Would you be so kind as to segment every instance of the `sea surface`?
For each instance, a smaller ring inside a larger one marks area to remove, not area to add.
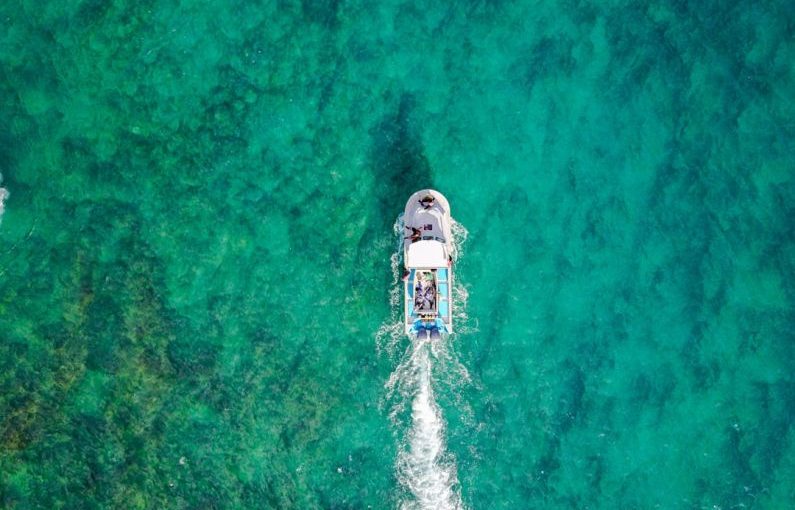
[[[0,3],[0,503],[3,509],[789,509],[795,505],[795,3],[786,0],[614,1],[240,1],[9,0]],[[401,334],[397,220],[410,194],[428,186],[448,197],[456,224],[456,334],[431,342]]]

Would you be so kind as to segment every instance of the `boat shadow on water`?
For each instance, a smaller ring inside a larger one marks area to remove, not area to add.
[[[388,232],[392,219],[391,212],[397,204],[401,203],[417,189],[432,188],[433,182],[431,168],[425,153],[420,134],[416,130],[417,124],[412,121],[415,101],[412,95],[406,93],[401,96],[396,112],[388,115],[370,132],[372,139],[372,151],[370,168],[373,174],[374,187],[372,191],[377,203],[378,211],[383,212],[373,219],[379,222],[370,226],[373,232]]]

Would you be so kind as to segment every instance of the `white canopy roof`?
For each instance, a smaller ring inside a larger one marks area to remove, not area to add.
[[[406,268],[432,268],[447,267],[448,262],[447,255],[444,244],[440,242],[432,240],[420,240],[409,245],[407,253]]]

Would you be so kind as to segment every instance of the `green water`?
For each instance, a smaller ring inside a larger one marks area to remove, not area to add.
[[[506,2],[200,1],[12,1],[0,3],[0,185],[8,191],[0,227],[0,507],[12,509],[398,508],[413,501],[395,466],[409,434],[405,412],[394,421],[389,413],[413,397],[390,394],[385,385],[410,349],[405,338],[385,349],[375,333],[393,321],[392,225],[412,191],[431,186],[447,195],[455,218],[470,232],[455,273],[469,297],[462,331],[447,341],[448,360],[434,358],[433,383],[458,496],[467,509],[791,508],[795,499],[795,181],[795,3],[779,1],[623,2]]]

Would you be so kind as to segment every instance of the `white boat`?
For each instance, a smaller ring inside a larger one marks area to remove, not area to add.
[[[452,333],[452,287],[453,283],[452,262],[452,221],[448,200],[436,190],[424,189],[413,194],[408,200],[403,217],[404,239],[403,247],[404,277],[404,321],[406,334],[417,334],[427,331],[429,336],[441,333]]]

